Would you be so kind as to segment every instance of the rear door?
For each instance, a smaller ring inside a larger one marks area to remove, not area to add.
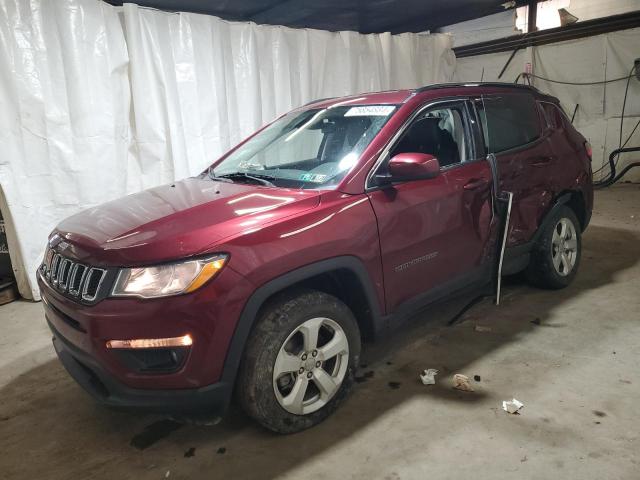
[[[553,183],[548,174],[558,160],[553,154],[548,138],[548,131],[543,128],[542,116],[532,95],[527,92],[508,92],[494,95],[484,95],[475,101],[482,124],[486,148],[489,153],[494,153],[497,159],[500,191],[509,191],[513,193],[513,199],[508,246],[521,244],[530,241],[553,201],[554,193],[549,187]]]
[[[396,154],[409,152],[428,153],[437,157],[441,164],[441,173],[437,178],[402,182],[389,187],[369,190],[369,196],[377,218],[383,266],[387,311],[395,311],[404,304],[411,308],[411,300],[418,302],[446,294],[451,290],[487,276],[488,257],[492,252],[489,239],[492,230],[491,171],[474,133],[478,126],[471,104],[466,100],[453,100],[422,106],[388,149],[382,162],[374,173],[385,173],[386,163]]]

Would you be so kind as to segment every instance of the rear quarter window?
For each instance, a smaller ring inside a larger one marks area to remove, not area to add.
[[[546,119],[548,126],[553,129],[560,129],[564,127],[564,122],[565,116],[558,106],[552,103],[546,102],[540,102],[543,110],[544,115]]]
[[[483,101],[477,102],[484,130],[485,142],[490,153],[496,153],[515,148],[529,143],[539,138],[541,129],[539,116],[535,101],[531,95],[525,94],[507,94],[503,95],[483,97]]]

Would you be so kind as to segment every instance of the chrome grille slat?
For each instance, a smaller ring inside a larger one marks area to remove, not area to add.
[[[72,271],[71,277],[69,281],[68,292],[73,296],[79,296],[85,279],[88,268],[81,264],[75,264]]]
[[[70,268],[72,263],[70,259],[63,258],[60,263],[58,274],[58,283],[61,290],[66,290],[67,286]]]
[[[94,301],[99,291],[106,272],[105,270],[98,268],[93,267],[89,269],[86,278],[82,291],[82,299],[86,301]],[[95,287],[92,287],[92,282],[95,281]]]
[[[75,261],[60,254],[49,248],[45,254],[45,258],[40,268],[43,277],[52,288],[77,300],[85,302],[94,302],[100,294],[101,288],[108,270],[101,268],[88,266]]]
[[[54,253],[54,255],[52,261],[50,272],[50,277],[52,282],[55,287],[58,283],[57,278],[57,273],[59,268],[59,264],[61,259],[61,255]]]

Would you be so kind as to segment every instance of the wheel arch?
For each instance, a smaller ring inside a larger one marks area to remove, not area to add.
[[[556,198],[551,209],[546,213],[533,238],[531,244],[535,243],[538,239],[555,212],[564,205],[572,209],[580,223],[581,230],[584,231],[588,225],[590,216],[588,213],[584,195],[582,191],[578,189],[576,190],[566,190],[561,192]]]
[[[352,309],[363,337],[370,338],[381,328],[382,317],[376,292],[363,262],[355,256],[341,256],[328,259],[304,266],[275,278],[256,289],[246,302],[237,324],[226,356],[222,379],[225,383],[234,384],[247,341],[262,308],[279,295],[297,288],[312,288],[336,296]]]
[[[589,221],[590,216],[587,211],[587,207],[584,195],[581,190],[573,190],[569,191],[563,193],[570,196],[569,197],[565,204],[573,210],[577,217],[580,223],[581,230],[583,231],[587,228]]]

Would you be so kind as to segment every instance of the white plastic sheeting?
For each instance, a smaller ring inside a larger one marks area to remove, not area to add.
[[[640,29],[629,29],[580,39],[562,42],[521,50],[516,54],[501,80],[511,82],[524,68],[526,62],[533,63],[533,73],[551,79],[572,82],[595,82],[627,76],[635,60],[638,56],[637,45],[640,45]],[[609,153],[619,146],[620,116],[626,83],[622,81],[600,85],[579,86],[558,84],[536,79],[531,82],[541,90],[557,97],[570,117],[578,104],[574,124],[592,144],[594,155],[594,171],[608,162]],[[458,81],[478,81],[484,68],[484,81],[494,81],[512,52],[501,53],[462,58],[457,60],[455,76]],[[626,140],[640,117],[640,82],[634,78],[630,82],[626,107],[622,142]],[[620,168],[632,161],[640,160],[640,156],[636,152],[620,156]],[[635,168],[625,176],[625,180],[640,180],[640,170]],[[629,141],[629,146],[640,146],[640,127]],[[599,178],[610,170],[606,167],[594,177]]]
[[[48,234],[58,221],[86,207],[126,193],[130,142],[128,56],[120,21],[114,8],[99,1],[24,1],[0,0],[0,185],[4,194],[3,216],[10,219],[12,229],[7,230],[11,258],[21,294],[26,297],[38,298],[35,272],[41,258]]]
[[[38,298],[35,274],[49,232],[59,220],[83,209],[131,192],[198,173],[225,150],[276,116],[311,99],[386,89],[410,87],[451,80],[455,62],[449,35],[362,35],[352,32],[329,32],[229,22],[205,15],[167,13],[127,4],[122,9],[94,0],[0,0],[0,184],[4,193],[3,213],[13,227],[9,234],[12,260],[23,296]]]
[[[313,99],[394,88],[411,87],[450,79],[453,71],[453,55],[450,49],[451,37],[444,35],[363,35],[353,32],[332,32],[228,22],[215,17],[195,14],[171,14],[127,4],[124,9],[134,107],[137,150],[141,164],[150,167],[141,173],[155,183],[190,175],[201,170],[221,153],[276,116]]]

